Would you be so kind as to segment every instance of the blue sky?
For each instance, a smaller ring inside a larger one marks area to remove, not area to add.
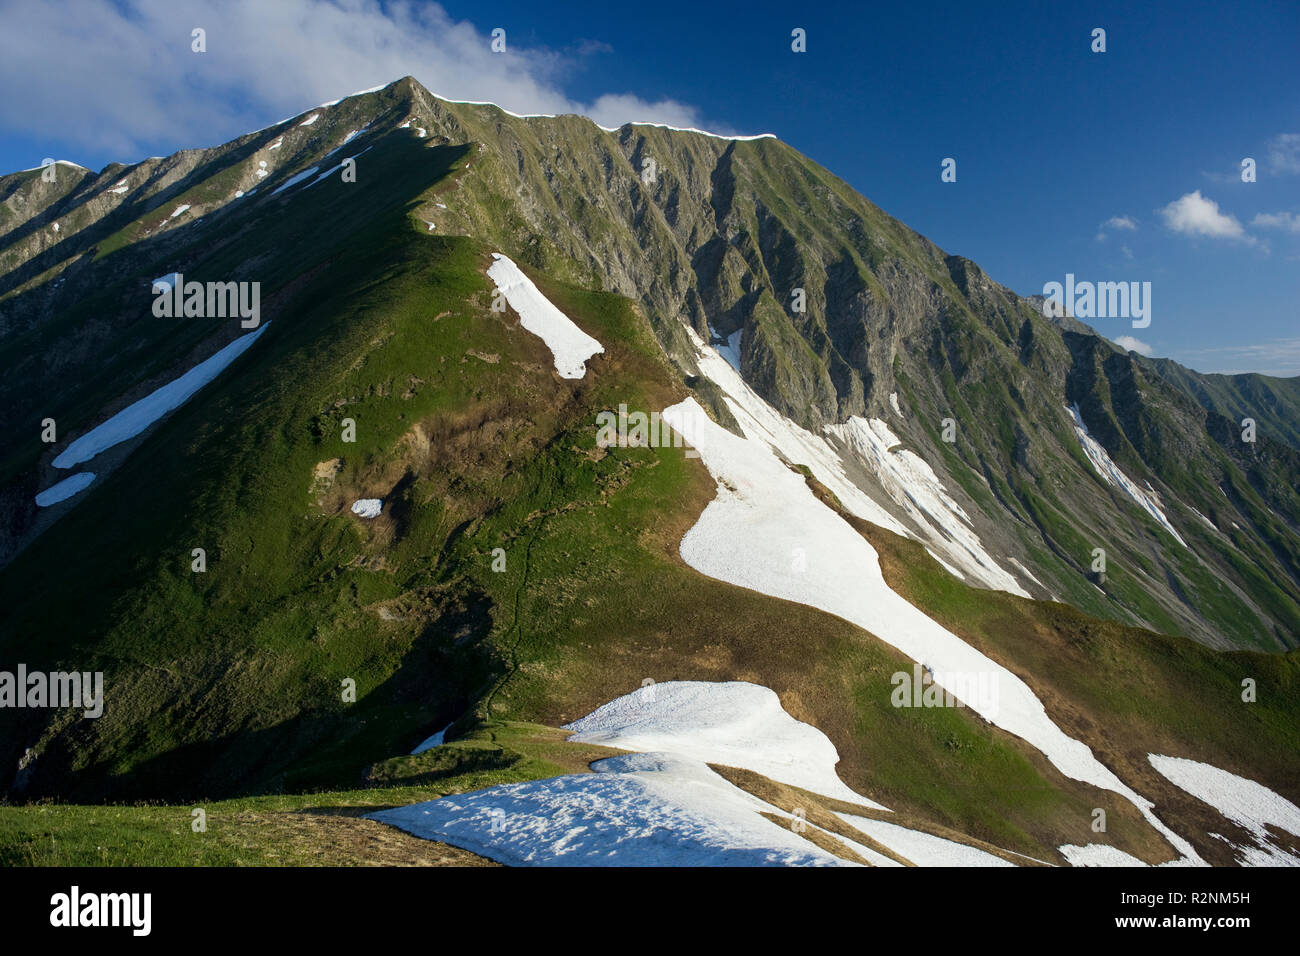
[[[1300,3],[1129,3],[847,4],[601,3],[384,3],[367,0],[236,0],[218,5],[194,0],[0,0],[0,82],[11,93],[0,102],[0,170],[32,167],[48,155],[96,167],[223,141],[322,102],[411,73],[435,92],[454,98],[491,100],[519,112],[583,112],[608,125],[641,118],[735,133],[773,132],[846,180],[874,202],[950,252],[973,258],[995,279],[1026,295],[1073,272],[1079,280],[1151,282],[1152,323],[1137,331],[1124,319],[1094,319],[1101,333],[1206,371],[1300,372]],[[208,30],[208,53],[190,52],[190,29]],[[506,29],[506,54],[489,50],[491,30]],[[957,182],[940,182],[940,162],[957,160]],[[807,53],[791,52],[791,30],[806,29]],[[1240,162],[1256,159],[1257,182],[1241,182]],[[1106,29],[1106,53],[1090,51],[1095,27]]]

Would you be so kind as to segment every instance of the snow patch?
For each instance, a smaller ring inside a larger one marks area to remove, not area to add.
[[[1076,403],[1068,407],[1076,433],[1086,456],[1099,476],[1122,491],[1130,497],[1174,537],[1180,545],[1187,547],[1186,543],[1170,523],[1160,506],[1158,497],[1153,490],[1143,490],[1125,474],[1111,458],[1105,448],[1090,435]]]
[[[1046,590],[1045,585],[1035,577],[1025,565],[1015,558],[1008,558],[1009,562],[1015,566],[1022,574],[1034,583]]]
[[[183,214],[192,207],[188,204],[184,204],[179,206],[171,213],[169,218],[175,218]]]
[[[298,125],[301,127],[307,127],[313,125],[318,119],[320,115],[319,113],[313,113],[305,120]]]
[[[727,141],[751,141],[777,137],[771,133],[766,133],[747,135],[725,135],[697,129],[676,127],[661,123],[642,121],[632,121],[622,126],[638,126],[662,128],[678,132],[687,132]],[[542,118],[557,118],[557,114],[518,114],[489,101],[464,101],[452,100],[434,94],[439,99],[451,104],[462,105],[491,106],[510,116],[521,119]],[[616,132],[623,127],[606,127],[595,124],[598,128],[608,132]]]
[[[1112,846],[1101,844],[1088,844],[1083,846],[1071,845],[1064,845],[1058,848],[1071,865],[1077,867],[1146,867],[1147,863],[1127,853]]]
[[[54,467],[66,469],[89,460],[101,452],[141,433],[168,413],[179,407],[213,379],[256,341],[271,323],[267,322],[254,332],[241,336],[195,367],[114,415],[101,424],[72,442],[53,462]]]
[[[741,344],[743,328],[735,331],[731,336],[725,337],[725,344],[712,346],[737,373],[741,373]],[[715,338],[724,338],[713,332]]]
[[[1258,845],[1254,847],[1238,847],[1243,865],[1260,866],[1300,866],[1300,857],[1273,843],[1265,827],[1271,825],[1300,837],[1300,808],[1266,786],[1207,764],[1189,759],[1149,754],[1148,759],[1154,768],[1181,789],[1218,810],[1222,815],[1250,832]]]
[[[291,177],[274,190],[271,195],[274,196],[278,194],[318,172],[318,167],[314,166]]]
[[[582,379],[586,373],[585,362],[594,355],[605,351],[601,344],[582,330],[548,300],[515,263],[500,253],[492,253],[494,262],[487,273],[512,308],[520,315],[523,328],[542,339],[552,352],[556,370],[563,379]]]
[[[895,413],[901,418],[903,415],[899,404],[897,392],[891,392],[889,396],[889,402]]]
[[[841,800],[887,810],[846,787],[834,771],[840,757],[833,744],[819,729],[795,719],[782,708],[778,695],[767,687],[745,682],[672,681],[650,685],[607,703],[589,715],[564,727],[575,734],[570,740],[641,752],[663,751],[702,762],[752,770],[774,780]]]
[[[918,866],[999,867],[1016,867],[1013,863],[980,849],[895,824],[843,813],[836,813],[841,819]]]
[[[80,169],[89,171],[87,167],[82,166],[73,162],[64,160],[56,160],[52,165],[61,166],[65,166],[76,169]],[[44,169],[46,165],[52,164],[44,164],[39,166],[18,171],[21,172],[29,172]]]
[[[929,555],[952,575],[960,580],[966,580],[966,575],[945,561],[930,547],[926,545],[926,550]]]
[[[350,160],[354,160],[368,151],[373,147],[367,147],[351,157],[347,157],[336,165],[325,172],[320,174],[316,179],[305,188],[306,189],[318,184],[322,181],[343,168],[346,163]]]
[[[660,123],[637,121],[623,125],[661,128],[677,132],[686,132],[721,140],[734,142],[753,141],[765,139],[778,139],[774,133],[765,133],[745,135],[726,135],[693,128],[682,128]],[[622,127],[611,128],[599,127],[608,132],[614,132]]]
[[[593,763],[593,772],[499,786],[370,814],[369,818],[396,826],[419,837],[444,841],[506,864],[544,866],[853,866],[759,814],[763,811],[789,816],[729,783],[703,763],[669,754],[628,754]]]
[[[948,493],[937,475],[926,461],[910,450],[898,449],[902,442],[883,420],[852,416],[843,424],[826,426],[825,431],[839,440],[864,463],[879,482],[883,491],[900,506],[926,539],[966,576],[1019,596],[1030,597],[1014,576],[1001,567],[985,549],[967,513]]]
[[[336,105],[345,99],[376,92],[383,90],[397,81],[393,81],[388,83],[352,93],[347,96],[335,100],[320,104],[319,108],[327,108]]]
[[[444,742],[446,733],[453,724],[448,725],[430,736],[423,741],[412,750],[410,755],[417,755],[435,747],[441,746]]]
[[[89,486],[95,480],[96,474],[89,472],[79,472],[58,482],[35,496],[35,502],[40,507],[47,507],[67,499],[77,494]]]
[[[268,147],[268,151],[278,149],[282,146],[283,142],[283,137],[280,137],[276,142],[272,144]]]
[[[351,507],[352,513],[364,518],[372,519],[378,517],[382,511],[382,499],[372,498],[356,500]]]
[[[174,272],[156,279],[151,284],[151,290],[153,294],[157,294],[171,290],[180,276],[179,272]]]

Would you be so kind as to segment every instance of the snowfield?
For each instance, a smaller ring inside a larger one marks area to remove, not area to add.
[[[727,405],[748,438],[768,446],[785,461],[810,467],[817,479],[834,492],[846,509],[856,516],[905,536],[909,533],[890,513],[868,496],[846,476],[842,460],[826,440],[803,429],[783,417],[745,383],[736,368],[716,349],[705,345],[691,328],[687,332],[697,350],[697,359],[701,372],[725,392]],[[707,417],[697,405],[697,413],[707,421]]]
[[[821,849],[795,831],[763,818],[762,812],[794,824],[796,817],[731,784],[708,765],[739,767],[826,796],[885,811],[844,786],[833,770],[838,757],[832,742],[817,729],[788,715],[771,689],[748,683],[683,681],[649,685],[610,702],[568,726],[574,741],[637,751],[592,763],[593,772],[500,786],[370,814],[372,818],[425,838],[440,840],[511,865],[731,865],[857,865]],[[892,824],[840,813],[841,818],[917,865],[1013,865],[984,851]],[[853,839],[799,819],[804,831],[827,833],[874,866],[902,865]],[[443,743],[446,727],[414,749],[416,754]]]
[[[195,367],[114,415],[101,424],[72,442],[53,462],[54,467],[66,469],[90,460],[99,453],[141,433],[165,415],[179,407],[213,379],[256,341],[271,323],[267,322],[254,332],[241,336]]]
[[[523,328],[542,339],[552,352],[556,370],[563,379],[582,379],[586,373],[585,362],[594,355],[605,352],[603,346],[596,340],[584,332],[542,294],[528,277],[510,259],[499,253],[492,253],[494,262],[487,273],[512,308],[520,315]]]
[[[96,474],[89,472],[80,472],[58,482],[35,496],[35,502],[40,507],[47,507],[67,499],[77,494],[89,486],[95,480]]]
[[[1174,528],[1164,513],[1154,490],[1144,490],[1129,478],[1110,457],[1106,449],[1089,434],[1076,404],[1068,407],[1076,433],[1086,456],[1099,476],[1125,493],[1149,514],[1183,546],[1187,547],[1186,543]]]
[[[1300,808],[1269,788],[1211,765],[1189,759],[1149,754],[1148,759],[1154,768],[1181,789],[1218,810],[1223,816],[1250,832],[1258,845],[1254,847],[1235,847],[1242,855],[1239,859],[1243,866],[1300,866],[1300,857],[1276,845],[1270,838],[1266,828],[1269,824],[1300,837]]]
[[[1031,596],[984,549],[965,512],[952,500],[929,465],[910,451],[893,451],[901,442],[883,421],[853,417],[843,424],[827,426],[825,432],[876,478],[882,491],[895,502],[922,532],[933,556],[948,568],[961,570],[957,576],[1026,597]],[[700,371],[724,391],[727,405],[747,437],[768,444],[784,461],[809,466],[816,478],[836,494],[844,508],[855,516],[907,537],[918,538],[848,477],[843,456],[826,439],[805,430],[776,411],[744,381],[739,372],[739,332],[732,337],[736,346],[735,362],[722,348],[708,346],[688,327],[688,334],[696,349]]]
[[[727,782],[703,763],[668,753],[615,756],[593,763],[594,772],[499,786],[367,815],[420,837],[444,841],[506,864],[542,866],[854,866],[760,815],[761,810],[789,819],[787,815]]]
[[[977,699],[964,701],[983,718],[1034,745],[1066,776],[1121,794],[1135,804],[1144,816],[1189,862],[1203,863],[1193,848],[1152,814],[1152,803],[1141,797],[1098,761],[1086,745],[1066,735],[1048,716],[1041,702],[1020,678],[968,645],[896,594],[885,584],[876,552],[862,536],[812,494],[803,477],[776,457],[776,447],[792,462],[809,464],[817,474],[819,463],[802,454],[793,454],[754,428],[753,416],[734,399],[737,377],[728,363],[695,337],[702,371],[732,397],[728,404],[748,438],[740,438],[713,422],[692,398],[664,410],[662,418],[696,449],[717,484],[717,495],[679,544],[683,561],[706,575],[765,594],[818,608],[858,625],[936,672],[935,682],[964,698],[949,675],[987,675],[998,690],[993,700]],[[806,564],[796,570],[790,556],[801,553]],[[780,427],[788,436],[798,427],[788,422]]]
[[[832,742],[817,728],[792,718],[782,707],[778,695],[768,687],[742,682],[673,681],[649,685],[606,704],[591,714],[564,727],[575,733],[571,740],[640,752],[663,751],[702,762],[748,769],[775,780],[830,797],[883,810],[888,809],[861,796],[844,785],[833,769],[840,758]]]
[[[825,431],[838,439],[865,463],[882,488],[904,511],[932,546],[963,572],[959,577],[969,577],[995,588],[1024,597],[1030,597],[1013,575],[1001,568],[983,546],[972,526],[969,516],[948,493],[930,465],[912,451],[899,448],[901,441],[883,420],[854,417],[842,424],[827,426]]]

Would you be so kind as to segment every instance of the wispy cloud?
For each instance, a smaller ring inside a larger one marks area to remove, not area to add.
[[[1113,216],[1099,226],[1096,237],[1097,241],[1104,241],[1110,231],[1136,231],[1138,227],[1136,220],[1129,216]]]
[[[1177,199],[1158,211],[1170,229],[1184,235],[1239,240],[1251,243],[1255,241],[1247,235],[1241,224],[1234,216],[1221,212],[1217,202],[1202,195],[1199,189]]]
[[[1268,147],[1268,158],[1270,171],[1281,174],[1300,174],[1300,134],[1296,133],[1279,134],[1271,140]]]
[[[507,32],[505,53],[491,51],[491,23],[476,24],[452,18],[439,4],[369,0],[233,0],[218,6],[201,0],[45,0],[39,4],[0,0],[0,86],[11,92],[0,99],[0,127],[72,146],[92,146],[128,160],[148,148],[218,142],[322,102],[412,74],[433,92],[450,99],[489,100],[518,113],[582,113],[609,127],[637,119],[679,126],[704,126],[696,108],[669,98],[647,98],[624,91],[611,91],[590,101],[575,100],[562,92],[562,83],[586,58],[609,50],[601,41],[578,42],[567,52],[517,47]],[[207,53],[192,52],[191,30],[205,29]]]
[[[1300,338],[1287,338],[1252,344],[1181,350],[1173,357],[1183,364],[1204,372],[1217,372],[1227,374],[1251,372],[1281,377],[1300,376]]]
[[[1257,214],[1252,221],[1252,225],[1259,227],[1280,229],[1292,233],[1300,234],[1300,215],[1286,211],[1275,213],[1265,213]]]

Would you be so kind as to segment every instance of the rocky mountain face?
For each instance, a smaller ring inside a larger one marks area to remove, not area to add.
[[[480,149],[479,174],[461,186],[470,199],[446,227],[524,247],[537,268],[594,282],[641,301],[668,353],[689,375],[693,358],[681,341],[680,321],[712,341],[737,340],[745,380],[784,414],[814,431],[856,416],[883,419],[939,476],[991,553],[1014,559],[1033,571],[1018,578],[1027,591],[1165,632],[1187,634],[1217,646],[1294,647],[1300,630],[1300,570],[1296,547],[1300,501],[1287,474],[1295,475],[1296,415],[1294,383],[1243,375],[1230,401],[1209,377],[1126,353],[1078,322],[1044,318],[1042,308],[994,282],[973,262],[945,252],[887,215],[827,172],[773,137],[737,142],[638,125],[608,133],[574,118],[515,120],[487,107],[450,105],[417,90],[414,109],[450,143],[472,140]],[[1077,404],[1084,425],[1131,480],[1155,497],[1178,538],[1148,520],[1140,505],[1087,464],[1069,412]],[[1242,441],[1241,419],[1258,422],[1253,441]],[[1094,571],[1095,549],[1105,550],[1105,571]],[[900,501],[883,501],[906,521]]]
[[[162,336],[148,319],[146,287],[156,275],[205,269],[230,279],[260,277],[268,319],[287,306],[325,250],[347,247],[382,210],[414,202],[434,178],[402,167],[416,150],[465,157],[452,202],[419,201],[413,210],[438,235],[470,235],[557,279],[626,296],[638,303],[664,351],[688,383],[698,372],[687,326],[706,341],[734,343],[744,380],[783,414],[844,450],[850,443],[830,425],[877,419],[931,471],[983,549],[963,556],[949,515],[917,518],[915,503],[881,489],[880,463],[862,459],[853,477],[865,492],[976,584],[1008,586],[1110,618],[1222,647],[1289,648],[1300,642],[1300,396],[1294,382],[1254,376],[1207,376],[1124,352],[1080,323],[1044,317],[1040,308],[887,215],[834,176],[776,138],[728,139],[642,124],[607,131],[580,117],[516,117],[492,106],[446,102],[408,78],[219,146],[94,172],[60,165],[51,184],[37,170],[0,177],[0,348],[7,371],[0,398],[19,423],[0,448],[5,558],[11,558],[53,519],[31,500],[53,477],[51,447],[34,447],[29,435],[47,415],[80,430],[233,339],[194,328]],[[346,157],[355,157],[375,208],[341,205],[334,223],[276,225],[275,210],[302,202],[297,192]],[[1137,492],[1102,474],[1084,449],[1083,428]],[[700,397],[723,422],[729,414],[705,389]],[[304,184],[279,191],[294,175],[315,168]],[[1254,440],[1243,440],[1243,418],[1255,419]]]

